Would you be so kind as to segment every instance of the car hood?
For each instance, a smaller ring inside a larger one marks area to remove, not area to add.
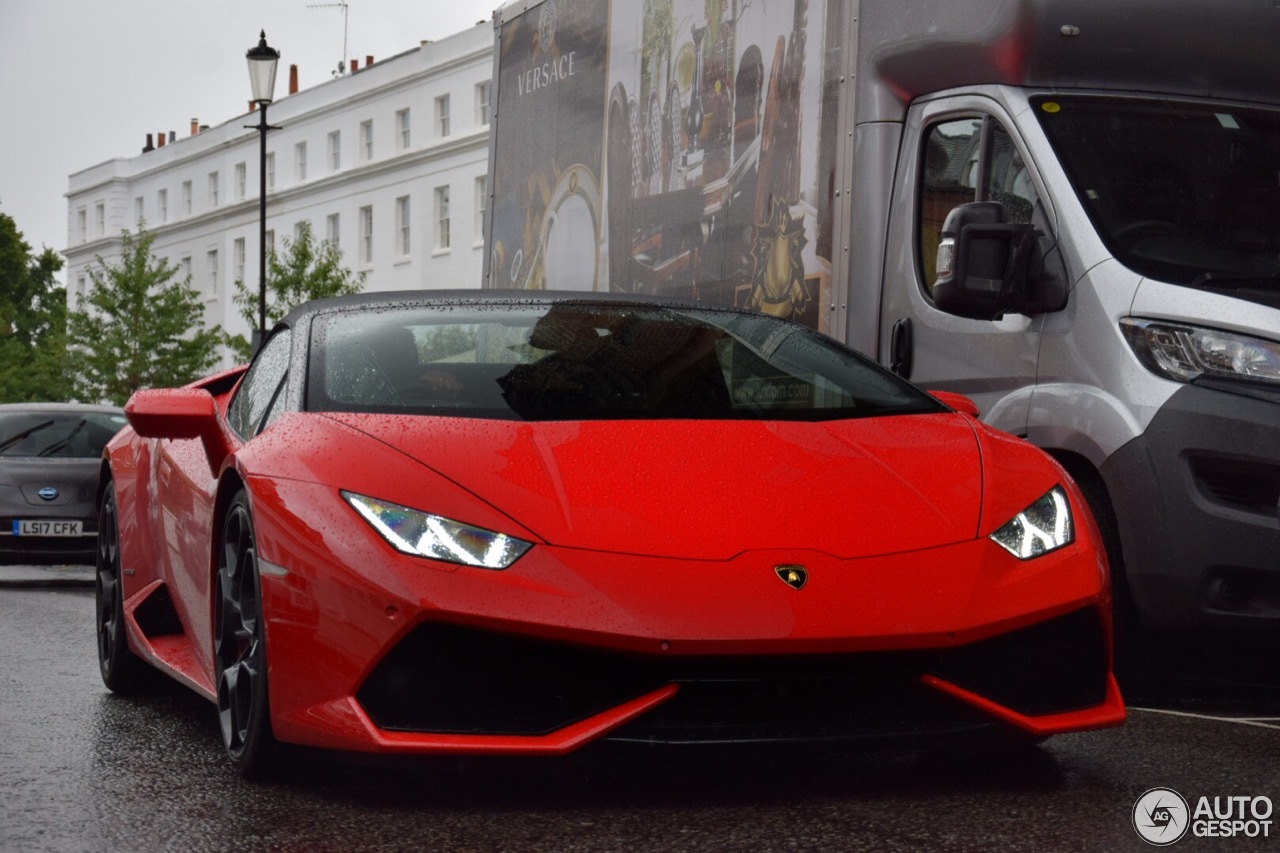
[[[982,466],[974,429],[963,415],[947,413],[819,422],[703,421],[645,421],[529,422],[349,414],[327,415],[408,455],[464,487],[546,541],[556,546],[691,559],[727,559],[750,549],[815,549],[843,559],[902,552],[967,541],[977,535],[982,499]]]

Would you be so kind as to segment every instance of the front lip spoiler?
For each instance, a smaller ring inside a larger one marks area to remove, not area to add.
[[[1082,709],[1039,716],[1029,716],[1017,712],[931,674],[921,675],[921,681],[925,684],[977,708],[983,712],[1038,737],[1044,737],[1056,734],[1122,725],[1127,720],[1127,712],[1114,674],[1108,672],[1107,679],[1106,696],[1100,705]]]
[[[354,699],[350,700],[352,709],[372,736],[378,747],[386,750],[408,754],[503,755],[561,755],[566,754],[604,736],[673,698],[679,691],[679,684],[667,684],[662,687],[589,718],[542,736],[516,735],[427,734],[394,732],[379,729]]]
[[[354,718],[366,732],[369,741],[362,744],[327,742],[312,745],[343,749],[358,749],[410,755],[464,755],[557,756],[567,754],[608,735],[673,698],[679,691],[679,685],[673,683],[546,735],[491,735],[399,732],[379,729],[352,696],[329,707],[330,712]],[[1007,724],[1037,737],[1120,726],[1127,720],[1127,712],[1114,675],[1108,675],[1106,697],[1100,705],[1066,712],[1037,716],[1024,715],[935,676],[927,674],[919,677],[921,683],[976,708],[998,722]]]

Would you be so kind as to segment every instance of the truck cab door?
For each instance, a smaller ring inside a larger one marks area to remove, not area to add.
[[[1030,400],[1036,382],[1038,353],[1044,314],[1038,307],[1013,301],[1016,310],[997,311],[995,316],[976,318],[941,309],[934,299],[933,286],[938,277],[938,251],[948,217],[958,206],[982,201],[999,214],[1008,233],[1025,235],[1020,258],[1035,256],[1033,276],[1061,277],[1055,285],[1065,302],[1065,274],[1051,269],[1062,266],[1054,249],[1053,229],[1037,176],[1011,120],[988,97],[964,96],[920,103],[910,110],[903,138],[889,221],[880,327],[880,361],[921,386],[966,394],[978,404],[986,421],[1015,434],[1025,434]]]

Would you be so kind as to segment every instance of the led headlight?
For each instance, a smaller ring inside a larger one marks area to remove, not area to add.
[[[1203,375],[1230,378],[1280,382],[1280,343],[1230,332],[1184,325],[1131,318],[1124,318],[1120,323],[1122,332],[1142,363],[1151,371],[1166,378],[1182,382],[1190,382]]]
[[[1074,529],[1070,506],[1066,493],[1061,486],[1057,486],[991,535],[992,539],[1019,559],[1028,560],[1053,551],[1071,543],[1074,538]]]
[[[376,530],[394,547],[403,553],[481,568],[500,570],[508,568],[533,545],[529,542],[396,504],[342,491],[342,497]]]

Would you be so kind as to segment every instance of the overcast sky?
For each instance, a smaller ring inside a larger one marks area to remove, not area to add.
[[[108,160],[140,154],[147,133],[175,130],[179,137],[188,135],[192,117],[213,127],[247,112],[250,89],[245,54],[265,28],[268,44],[282,52],[275,96],[287,92],[289,64],[298,64],[301,89],[329,80],[343,56],[343,14],[340,3],[329,0],[0,0],[0,56],[6,77],[0,88],[0,211],[12,217],[36,253],[45,245],[60,252],[66,246],[68,175]],[[423,40],[438,40],[489,19],[502,0],[347,0],[347,57],[383,59],[416,47]]]

